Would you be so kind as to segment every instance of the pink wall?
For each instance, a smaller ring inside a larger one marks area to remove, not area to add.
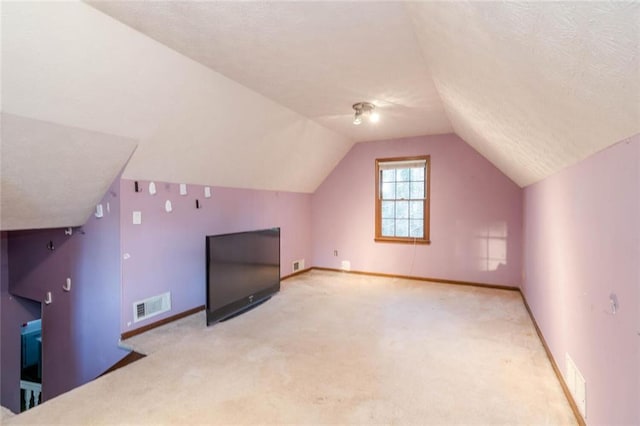
[[[586,380],[587,424],[640,424],[640,250],[640,134],[609,148],[555,175],[525,189],[524,210],[524,294],[561,370],[565,370],[565,353],[569,353]],[[618,296],[619,308],[614,316],[611,311],[609,297],[612,292]]]
[[[427,136],[356,144],[316,191],[312,199],[313,266],[340,268],[342,260],[349,260],[354,270],[517,286],[521,283],[522,190],[460,138],[451,135]],[[375,158],[431,154],[431,244],[414,246],[410,244],[374,243]],[[334,250],[338,250],[338,257],[333,256]]]
[[[307,194],[212,187],[212,198],[204,198],[204,185],[187,185],[188,195],[179,195],[179,185],[174,183],[155,182],[157,193],[151,196],[148,191],[149,181],[138,181],[142,192],[134,193],[134,180],[121,180],[122,205],[121,248],[123,257],[122,266],[122,304],[121,331],[125,332],[205,304],[205,235],[278,227],[281,227],[281,272],[283,276],[292,273],[293,260],[305,259],[306,267],[311,266],[311,195]],[[172,297],[172,310],[168,312],[133,324],[132,303],[170,290]],[[132,225],[132,211],[142,211],[142,225]],[[173,212],[167,213],[164,207],[166,199],[172,202]],[[195,203],[196,198],[201,204],[201,208],[196,210]]]

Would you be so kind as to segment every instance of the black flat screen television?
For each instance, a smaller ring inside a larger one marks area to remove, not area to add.
[[[207,325],[211,325],[249,309],[267,300],[280,289],[280,227],[262,230],[207,236],[206,241],[207,270],[206,279],[206,309]]]

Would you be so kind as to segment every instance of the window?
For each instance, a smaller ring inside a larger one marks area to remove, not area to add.
[[[375,226],[376,230],[375,241],[410,243],[429,243],[429,194],[430,156],[381,159],[376,159],[376,222]]]

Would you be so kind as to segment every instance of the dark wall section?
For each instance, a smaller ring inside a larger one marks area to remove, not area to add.
[[[99,219],[92,216],[83,228],[85,233],[78,235],[74,247],[76,260],[72,265],[72,273],[75,281],[71,284],[74,297],[70,319],[74,326],[75,340],[80,343],[74,348],[77,361],[75,374],[79,383],[84,383],[97,377],[128,353],[117,347],[120,337],[121,281],[120,241],[120,210],[119,177],[103,199],[104,217]]]
[[[118,178],[101,201],[104,217],[98,218],[92,215],[82,227],[72,229],[72,235],[65,235],[65,229],[53,229],[9,232],[3,240],[7,250],[3,250],[3,261],[6,252],[6,264],[2,266],[8,280],[7,297],[18,296],[41,302],[45,300],[47,292],[51,293],[51,304],[42,304],[43,400],[49,399],[95,378],[127,354],[118,347],[120,307],[120,219],[119,180]],[[24,320],[3,309],[2,314],[3,374],[5,370],[5,351],[9,360],[20,357],[19,326]],[[19,393],[12,378],[6,379],[2,376],[2,400],[4,405],[5,398],[11,402],[13,393]],[[5,326],[19,334],[17,340],[5,338]],[[68,277],[71,281],[70,291],[64,290]],[[3,275],[3,298],[5,280]],[[8,370],[13,371],[13,367],[6,366]],[[12,410],[16,406],[7,404]]]
[[[35,302],[11,295],[9,291],[9,283],[8,236],[7,232],[2,232],[0,248],[1,265],[0,280],[0,314],[1,334],[0,357],[0,369],[1,395],[0,404],[17,413],[20,409],[20,389],[19,391],[21,361],[20,344],[20,328],[23,323],[40,318],[40,304]]]

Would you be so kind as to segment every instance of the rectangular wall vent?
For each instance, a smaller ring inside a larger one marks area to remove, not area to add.
[[[171,308],[171,304],[170,291],[162,294],[139,301],[133,303],[133,310],[134,322],[138,322],[170,310]]]
[[[300,259],[302,260],[297,260],[293,262],[292,267],[293,272],[296,272],[300,270],[304,269],[305,262],[304,259]]]
[[[584,419],[586,419],[586,383],[584,378],[569,355],[570,354],[566,353],[566,380],[567,386],[572,394],[578,408]]]

